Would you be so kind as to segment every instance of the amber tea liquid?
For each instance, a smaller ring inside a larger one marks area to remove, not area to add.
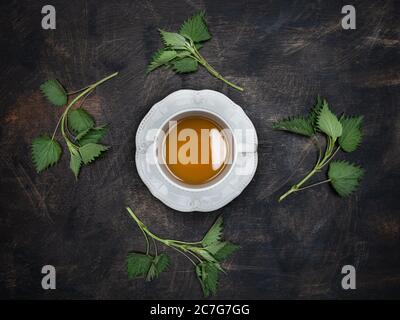
[[[174,122],[170,122],[170,126],[164,141],[165,153],[165,162],[169,172],[177,179],[184,183],[192,185],[199,185],[204,184],[216,178],[224,169],[226,165],[226,160],[230,151],[227,139],[220,125],[213,120],[202,116],[189,116]]]

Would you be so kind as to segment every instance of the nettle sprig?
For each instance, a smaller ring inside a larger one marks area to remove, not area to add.
[[[274,128],[280,130],[284,130],[309,137],[313,139],[319,150],[318,158],[312,170],[301,180],[290,188],[287,192],[280,196],[279,201],[281,201],[291,194],[315,186],[326,183],[330,183],[336,192],[342,197],[348,196],[357,189],[364,172],[362,168],[355,164],[343,160],[331,161],[340,150],[347,152],[351,152],[356,150],[360,144],[362,139],[362,116],[350,117],[343,115],[339,118],[332,113],[326,100],[322,100],[318,95],[317,102],[307,117],[291,117],[280,121],[274,124]],[[305,186],[303,186],[308,180],[323,169],[329,163],[329,170],[327,171],[328,179]],[[325,136],[326,142],[325,147],[325,151],[322,151],[318,138],[319,133]]]
[[[210,74],[236,89],[243,92],[243,89],[227,80],[210,65],[199,52],[203,45],[203,43],[211,39],[211,35],[204,19],[205,13],[206,12],[202,11],[197,13],[185,21],[181,27],[179,33],[169,32],[159,29],[160,34],[164,47],[160,49],[153,55],[150,63],[147,69],[147,73],[148,73],[162,66],[165,66],[170,68],[177,73],[188,73],[197,71],[200,63]]]
[[[49,102],[58,107],[66,106],[64,111],[59,119],[52,136],[48,135],[43,135],[34,139],[32,145],[32,160],[38,173],[57,163],[60,160],[62,151],[60,144],[55,138],[56,133],[59,127],[62,135],[70,154],[70,168],[73,172],[76,178],[78,178],[81,166],[86,165],[93,161],[109,148],[109,147],[99,143],[106,133],[107,129],[105,125],[96,126],[93,118],[82,106],[88,95],[99,85],[116,76],[117,72],[95,83],[76,91],[67,93],[63,86],[56,80],[49,80],[42,84],[40,88],[43,94]],[[70,96],[76,96],[68,103]],[[79,107],[71,109],[79,103]]]
[[[133,279],[143,277],[146,281],[150,281],[158,277],[161,273],[167,269],[170,259],[166,253],[158,253],[156,241],[177,251],[187,258],[194,266],[197,277],[200,283],[205,297],[216,294],[218,285],[219,274],[225,271],[220,264],[240,247],[228,241],[222,241],[223,220],[221,216],[217,219],[201,241],[195,242],[189,242],[174,240],[160,238],[149,230],[138,218],[128,206],[127,210],[135,221],[145,237],[146,243],[146,249],[145,253],[129,253],[127,257],[127,270],[129,278]],[[154,250],[151,254],[151,242]]]

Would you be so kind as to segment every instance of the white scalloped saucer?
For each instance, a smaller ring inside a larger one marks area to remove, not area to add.
[[[152,107],[140,123],[136,136],[136,167],[141,178],[152,194],[168,206],[176,210],[185,212],[196,211],[209,212],[221,208],[239,195],[251,181],[256,171],[258,159],[257,154],[258,141],[254,126],[241,107],[236,104],[223,94],[212,90],[179,90],[172,93]],[[164,127],[169,120],[178,114],[193,111],[207,113],[222,120],[233,133],[234,149],[233,161],[229,168],[221,178],[204,186],[189,187],[178,183],[166,175],[157,160],[157,142],[159,129]]]

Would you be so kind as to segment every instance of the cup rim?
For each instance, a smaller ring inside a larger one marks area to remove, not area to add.
[[[153,147],[154,156],[156,160],[156,166],[158,170],[165,179],[170,183],[176,187],[183,190],[193,192],[199,192],[208,190],[218,185],[224,181],[231,173],[236,162],[237,158],[237,141],[231,126],[221,116],[216,113],[212,111],[199,108],[186,108],[179,111],[173,114],[164,121],[160,126],[159,131],[155,137],[154,148]],[[161,167],[161,165],[158,160],[157,152],[159,136],[163,130],[163,129],[168,123],[172,119],[180,115],[189,112],[199,112],[205,114],[211,114],[223,123],[226,128],[231,132],[232,136],[232,158],[233,156],[232,162],[228,168],[224,168],[215,178],[216,178],[225,170],[227,170],[223,177],[214,183],[212,183],[212,180],[204,184],[206,186],[198,185],[194,185],[191,188],[189,184],[182,185],[182,184],[176,182],[174,177],[168,176]]]

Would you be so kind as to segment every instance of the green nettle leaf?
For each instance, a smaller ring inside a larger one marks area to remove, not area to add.
[[[302,134],[315,138],[315,143],[318,148],[318,157],[314,166],[305,177],[295,184],[288,190],[280,196],[278,200],[282,201],[291,194],[326,183],[330,182],[339,195],[343,197],[351,194],[358,186],[364,170],[359,167],[344,161],[331,162],[339,150],[350,152],[355,150],[361,142],[362,136],[361,127],[362,117],[338,117],[332,113],[326,100],[323,100],[318,96],[315,104],[307,118],[303,118],[299,117],[286,119],[275,124],[274,128]],[[328,172],[329,179],[315,183],[307,185],[307,181],[324,168],[328,163],[331,163]],[[313,135],[322,132],[326,140],[326,147],[324,152],[319,144],[318,138]]]
[[[82,162],[82,160],[78,150],[74,147],[69,147],[71,157],[70,160],[70,168],[73,172],[76,178],[78,178]]]
[[[57,80],[52,79],[47,81],[40,86],[40,88],[43,94],[48,100],[48,101],[54,105],[58,106],[62,106],[66,104],[67,102],[67,93],[63,87]]]
[[[241,247],[239,246],[229,242],[218,242],[206,247],[206,250],[212,254],[214,258],[218,261],[222,261],[227,259],[229,257],[237,250]]]
[[[182,50],[178,50],[177,53],[177,58],[179,59],[190,56],[192,54],[188,51]]]
[[[220,270],[216,267],[214,263],[210,262],[201,262],[203,263],[199,263],[196,267],[196,273],[199,280],[205,297],[216,294],[218,285],[218,278]]]
[[[318,122],[318,116],[320,113],[323,106],[323,101],[320,97],[318,94],[314,107],[312,108],[308,117],[309,122],[310,122],[313,127],[315,133],[317,131],[318,127],[317,120]]]
[[[299,134],[310,137],[314,135],[317,130],[317,120],[320,113],[323,105],[323,101],[321,99],[319,95],[316,102],[314,106],[307,117],[298,116],[294,117],[290,117],[282,120],[274,124],[273,127],[274,129],[287,131]]]
[[[328,176],[333,187],[337,192],[340,196],[344,197],[348,196],[357,189],[364,172],[360,167],[345,161],[335,161],[330,163],[329,171],[328,172]]]
[[[77,140],[77,141],[87,134],[92,128],[88,128],[84,130],[79,133],[75,136],[75,140]]]
[[[308,136],[312,136],[314,133],[314,129],[312,125],[312,123],[308,118],[300,117],[290,117],[292,118],[285,119],[278,122],[273,125],[273,129],[283,130],[303,135]]]
[[[153,260],[147,273],[146,280],[147,281],[151,281],[156,278],[163,272],[166,270],[169,264],[169,257],[165,253],[161,253],[161,254],[153,258]]]
[[[202,241],[203,246],[208,246],[213,244],[216,242],[220,241],[222,234],[223,224],[223,220],[222,216],[219,216],[212,226],[208,231],[204,237]]]
[[[166,47],[169,47],[173,49],[186,49],[186,39],[181,35],[177,33],[164,31],[164,30],[159,29],[160,34],[163,42]]]
[[[199,65],[203,66],[210,74],[223,82],[239,91],[243,91],[243,89],[226,79],[213,68],[198,51],[203,46],[199,43],[211,39],[211,35],[204,20],[205,12],[199,12],[184,22],[180,29],[179,33],[165,31],[161,29],[159,29],[161,39],[164,45],[164,48],[160,50],[154,55],[150,64],[147,69],[147,73],[148,73],[163,65],[169,66],[177,73],[188,73],[197,71]]]
[[[74,154],[71,154],[70,163],[70,168],[73,172],[77,179],[80,171],[82,160],[79,154],[78,155]]]
[[[102,127],[93,128],[95,123],[92,117],[82,108],[72,109],[82,104],[90,93],[101,84],[118,75],[118,71],[112,74],[90,85],[76,91],[68,93],[57,80],[49,80],[42,84],[40,88],[44,96],[52,103],[59,106],[66,105],[56,125],[52,138],[45,136],[37,138],[32,142],[32,157],[35,168],[39,172],[56,163],[60,159],[61,153],[61,148],[58,142],[53,139],[56,134],[58,129],[60,129],[64,142],[69,149],[70,157],[69,165],[77,180],[82,165],[90,162],[108,147],[97,144],[106,132],[106,128]],[[67,106],[69,94],[75,96]]]
[[[204,248],[200,248],[194,247],[190,250],[204,258],[205,260],[217,263],[218,262],[211,253]]]
[[[188,242],[175,240],[171,239],[167,240],[159,237],[149,230],[146,226],[128,206],[127,210],[145,236],[147,244],[147,252],[151,252],[151,246],[149,246],[149,237],[154,241],[154,250],[157,255],[157,250],[156,241],[161,243],[166,246],[174,249],[181,253],[194,263],[190,256],[196,257],[196,262],[199,261],[195,268],[196,274],[199,280],[205,296],[215,294],[217,290],[219,272],[225,272],[220,263],[222,261],[226,259],[235,251],[240,247],[229,242],[220,242],[223,221],[221,216],[217,219],[208,231],[202,242]],[[132,277],[141,276],[145,276],[147,282],[159,277],[160,273],[166,270],[169,264],[169,257],[163,253],[155,256],[147,255],[149,258],[141,257],[146,255],[133,254],[131,257],[131,270]]]
[[[95,123],[94,122],[93,118],[81,107],[71,111],[68,115],[68,125],[74,132],[79,133],[83,132],[93,127]]]
[[[96,143],[100,142],[107,132],[107,127],[105,126],[100,126],[102,127],[97,127],[88,129],[84,131],[76,137],[77,140],[81,146],[91,143]]]
[[[204,11],[200,11],[185,21],[182,26],[179,32],[182,36],[186,37],[196,42],[200,42],[205,41],[211,39],[211,35],[208,30],[208,28],[204,20],[205,13]]]
[[[127,257],[127,266],[128,274],[129,278],[133,279],[139,277],[146,277],[146,281],[151,281],[159,276],[163,272],[166,270],[169,264],[169,257],[165,253],[161,253],[161,254],[155,257],[147,254],[135,253],[130,253]]]
[[[170,61],[177,57],[177,52],[173,50],[170,50],[160,49],[153,55],[150,64],[148,65],[147,72],[148,73],[156,69],[161,66],[166,64]]]
[[[153,257],[149,255],[138,253],[129,253],[126,260],[127,266],[128,278],[132,279],[145,276],[148,272],[153,261]]]
[[[363,117],[362,116],[358,117],[345,117],[340,119],[343,129],[342,134],[339,138],[339,142],[340,146],[343,150],[347,152],[351,152],[357,149],[357,148],[361,142],[362,138],[362,134],[361,127]]]
[[[92,143],[88,143],[79,148],[79,152],[81,156],[82,160],[84,164],[87,164],[91,162],[96,158],[103,152],[109,149],[109,147],[99,144]]]
[[[154,261],[157,271],[158,275],[159,274],[163,272],[168,268],[170,260],[168,255],[164,253],[162,253],[156,257]]]
[[[188,73],[197,71],[198,67],[198,62],[194,59],[190,57],[186,57],[178,60],[174,60],[171,62],[173,70],[178,73]]]
[[[32,147],[32,159],[36,169],[38,173],[53,165],[59,161],[62,151],[59,143],[48,136],[41,136],[33,140]]]
[[[337,119],[336,115],[331,112],[328,105],[326,101],[324,101],[317,120],[318,129],[326,134],[335,140],[342,134],[342,126],[338,119]]]

